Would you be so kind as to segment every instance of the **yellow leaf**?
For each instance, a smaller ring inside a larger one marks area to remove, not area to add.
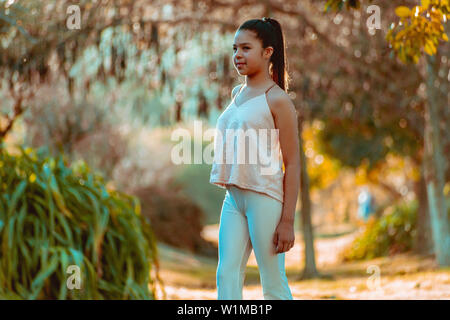
[[[430,25],[434,30],[438,32],[440,30],[441,24],[440,22],[432,21]]]
[[[29,177],[29,181],[32,183],[36,180],[36,176],[33,172]]]
[[[449,39],[446,33],[443,33],[442,38],[444,41],[448,42],[449,40]]]
[[[400,6],[395,9],[395,11],[396,15],[402,18],[404,18],[409,17],[411,13],[409,8],[405,6]]]
[[[438,44],[439,46],[438,39],[437,37],[436,37],[432,39],[434,40],[433,41],[431,47],[434,55],[435,53],[436,55],[437,49]]]
[[[388,38],[388,40],[392,38],[393,29],[389,29],[391,30],[388,30],[386,37],[387,40]]]
[[[433,48],[432,50],[431,46],[429,42],[427,42],[424,47],[424,51],[429,55],[432,56],[433,54]]]
[[[400,30],[397,34],[396,33],[395,40],[399,41],[398,40],[402,39],[402,37],[406,34],[406,30]]]
[[[401,61],[402,60],[404,62],[406,62],[406,58],[405,51],[402,49],[401,48],[398,54],[398,55]]]
[[[422,0],[422,6],[425,10],[428,9],[430,2],[429,0]]]

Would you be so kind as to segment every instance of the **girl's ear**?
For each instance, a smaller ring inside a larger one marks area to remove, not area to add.
[[[270,60],[271,55],[272,55],[274,50],[272,46],[270,46],[264,49],[264,57]]]

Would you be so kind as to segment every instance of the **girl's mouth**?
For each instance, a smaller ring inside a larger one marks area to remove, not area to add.
[[[238,63],[237,66],[238,68],[243,66],[246,64],[244,63]]]

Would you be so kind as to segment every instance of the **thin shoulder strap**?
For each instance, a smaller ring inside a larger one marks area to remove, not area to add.
[[[238,92],[235,96],[236,97],[241,91],[244,86],[244,84],[241,84],[241,85]]]
[[[276,85],[276,83],[274,84],[265,91],[266,94],[272,87]]]
[[[241,84],[241,85],[237,93],[234,95],[233,100],[234,101],[241,91],[244,86],[244,84]]]

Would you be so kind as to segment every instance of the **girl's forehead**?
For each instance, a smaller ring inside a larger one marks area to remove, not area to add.
[[[257,44],[259,40],[253,31],[243,29],[236,32],[234,40],[234,44],[237,45],[243,44],[244,43]]]

